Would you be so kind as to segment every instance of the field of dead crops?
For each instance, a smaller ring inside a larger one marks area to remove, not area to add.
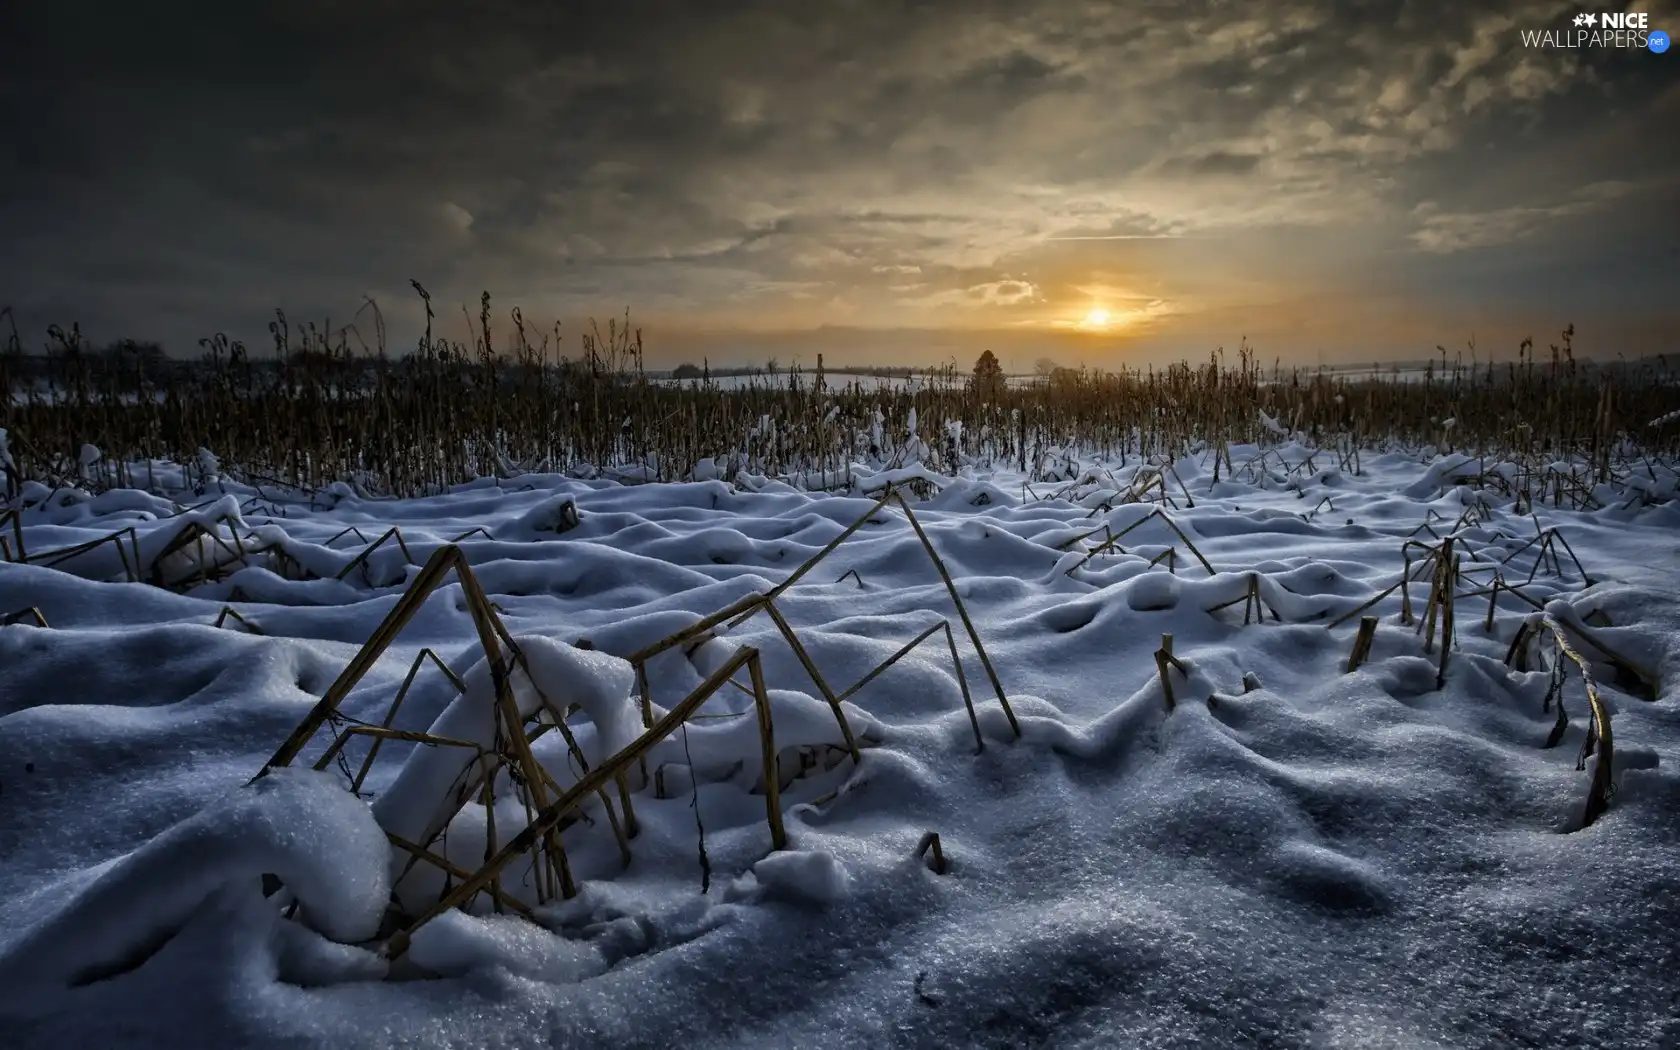
[[[1023,1046],[1659,1046],[1680,1044],[1674,1008],[1680,877],[1680,395],[1660,362],[1611,368],[1575,362],[1566,342],[1547,358],[1385,379],[1264,369],[1249,352],[1144,374],[1063,374],[1026,386],[948,370],[910,388],[830,385],[819,372],[782,376],[776,385],[666,384],[642,375],[639,342],[616,325],[569,363],[518,327],[504,348],[485,318],[480,343],[386,359],[279,330],[272,360],[220,342],[189,369],[61,349],[45,362],[8,354],[0,468],[0,1025],[8,1046]]]

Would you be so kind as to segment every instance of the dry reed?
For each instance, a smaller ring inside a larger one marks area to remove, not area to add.
[[[1595,506],[1599,485],[1672,463],[1680,452],[1680,427],[1671,418],[1679,380],[1665,359],[1603,365],[1576,359],[1569,329],[1545,358],[1525,341],[1517,361],[1498,365],[1442,356],[1417,372],[1354,374],[1264,367],[1245,344],[1232,364],[1218,351],[1202,364],[1101,372],[1067,370],[1023,386],[978,382],[954,364],[918,373],[916,387],[872,388],[822,367],[761,376],[735,387],[711,377],[680,383],[646,372],[640,331],[617,321],[582,335],[580,356],[561,357],[558,332],[538,336],[515,309],[512,333],[495,333],[487,294],[470,345],[434,336],[430,297],[417,285],[427,309],[427,332],[413,352],[396,355],[384,344],[382,318],[371,346],[353,326],[293,328],[282,313],[270,325],[274,353],[262,356],[223,336],[203,340],[201,359],[186,362],[143,353],[131,343],[98,351],[76,330],[51,329],[46,356],[25,356],[15,335],[0,358],[0,424],[11,432],[15,469],[5,481],[97,489],[119,485],[155,489],[160,463],[183,464],[184,480],[207,490],[221,477],[314,499],[338,481],[366,495],[405,496],[435,492],[468,480],[537,470],[638,481],[687,479],[707,462],[725,479],[739,472],[797,477],[818,488],[849,484],[851,463],[862,457],[893,465],[917,458],[939,471],[970,463],[1013,467],[1038,480],[1066,480],[1069,449],[1148,467],[1131,480],[1127,499],[1194,505],[1172,461],[1196,453],[1227,477],[1284,484],[1320,469],[1359,470],[1359,450],[1380,447],[1469,451],[1520,465],[1516,476],[1486,469],[1473,482],[1518,496],[1524,505]],[[1276,452],[1281,430],[1320,449],[1292,465]],[[1238,444],[1260,445],[1263,453],[1238,466],[1228,450]],[[104,457],[89,465],[79,459],[84,442],[95,442]]]

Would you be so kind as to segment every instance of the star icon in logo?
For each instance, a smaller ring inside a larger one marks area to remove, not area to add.
[[[1576,27],[1580,27],[1586,24],[1589,16],[1585,14],[1577,14],[1574,18],[1574,24]]]
[[[1597,19],[1597,14],[1588,13],[1583,16],[1585,19],[1586,24],[1589,28],[1595,26]]]

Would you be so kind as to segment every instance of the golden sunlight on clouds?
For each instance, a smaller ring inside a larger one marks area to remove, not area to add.
[[[1135,336],[1153,327],[1156,322],[1180,311],[1164,299],[1114,287],[1085,286],[1072,289],[1073,294],[1066,297],[1052,296],[1049,308],[1027,323],[1032,327],[1049,328],[1084,335]]]
[[[74,320],[100,341],[133,333],[190,355],[207,330],[258,337],[275,299],[306,316],[348,316],[368,297],[397,310],[390,345],[421,339],[426,319],[407,278],[423,280],[449,338],[472,344],[478,298],[488,288],[496,315],[561,321],[570,353],[590,321],[632,315],[655,365],[805,360],[927,366],[993,349],[1027,367],[1043,356],[1104,366],[1193,355],[1243,339],[1299,361],[1425,355],[1470,336],[1505,353],[1574,322],[1591,352],[1658,353],[1674,348],[1674,190],[1680,179],[1680,89],[1671,58],[1640,49],[1524,47],[1523,33],[1563,29],[1576,9],[1525,2],[1119,4],[1080,0],[947,4],[921,2],[537,4],[489,0],[444,19],[381,20],[385,4],[224,4],[228,15],[315,41],[298,73],[311,86],[278,96],[215,65],[239,57],[201,51],[202,21],[150,4],[144,26],[193,62],[161,62],[122,19],[77,19],[66,4],[26,4],[30,32],[53,33],[110,75],[66,94],[48,48],[25,48],[0,76],[34,122],[32,143],[75,143],[38,164],[0,163],[0,221],[15,249],[0,255],[0,286],[26,329]],[[219,102],[183,123],[173,99],[202,94]],[[132,154],[145,143],[140,167],[83,164],[87,157]],[[227,143],[227,165],[169,164]],[[370,62],[406,70],[400,92],[367,72]],[[168,266],[158,268],[155,231],[168,231]],[[413,63],[448,41],[450,63]]]

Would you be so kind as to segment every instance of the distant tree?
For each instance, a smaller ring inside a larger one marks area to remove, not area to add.
[[[1035,373],[1041,377],[1048,377],[1054,374],[1060,366],[1053,359],[1046,357],[1038,359],[1035,364]]]
[[[982,396],[995,396],[1004,387],[1004,375],[1002,367],[991,350],[986,350],[978,358],[975,365],[972,378],[973,389]]]
[[[701,368],[691,363],[686,362],[677,366],[672,372],[673,378],[680,380],[701,379],[704,374]]]

